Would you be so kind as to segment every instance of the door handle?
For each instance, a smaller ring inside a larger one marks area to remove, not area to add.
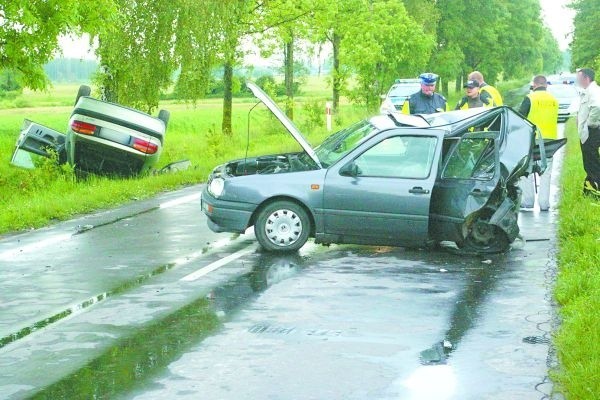
[[[415,194],[429,194],[430,192],[430,191],[421,187],[414,187],[408,191],[410,192],[408,193]]]

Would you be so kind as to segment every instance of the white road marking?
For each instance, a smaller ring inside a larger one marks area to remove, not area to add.
[[[216,270],[226,265],[231,262],[244,256],[255,251],[256,247],[253,243],[247,247],[236,252],[228,256],[216,261],[193,272],[187,275],[180,279],[180,281],[194,281],[206,275],[211,272]]]
[[[39,251],[42,249],[70,239],[74,235],[71,233],[64,233],[39,241],[30,244],[0,252],[0,260],[10,261],[21,254],[35,251]],[[201,193],[197,193],[190,195],[181,197],[159,204],[159,209],[166,209],[200,200],[201,196]]]
[[[41,249],[70,239],[72,235],[71,233],[64,233],[66,234],[61,234],[42,240],[31,243],[23,246],[0,252],[0,260],[5,260],[10,261],[20,254],[41,250]]]
[[[195,201],[200,200],[201,196],[201,193],[196,193],[194,194],[177,198],[160,204],[159,207],[161,209],[171,208],[180,205],[189,203]]]

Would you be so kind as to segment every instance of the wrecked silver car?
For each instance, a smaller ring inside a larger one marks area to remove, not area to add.
[[[311,237],[322,244],[345,243],[418,247],[450,240],[465,251],[476,253],[504,252],[519,234],[517,219],[520,201],[519,178],[534,171],[544,172],[546,155],[542,139],[536,149],[536,128],[509,107],[447,112],[428,116],[380,115],[359,122],[328,137],[320,146],[313,148],[273,101],[256,85],[249,83],[249,88],[274,114],[303,148],[304,152],[239,159],[216,167],[210,175],[202,196],[202,209],[208,217],[209,228],[217,232],[243,232],[253,225],[258,242],[268,251],[295,251]],[[539,162],[534,160],[534,149],[538,155]]]
[[[74,108],[70,117],[65,134],[29,120],[24,121],[11,161],[15,165],[27,168],[35,168],[35,157],[56,157],[59,163],[68,163],[81,172],[117,176],[128,176],[142,174],[150,170],[157,162],[161,154],[169,115],[168,111],[161,110],[157,118],[143,112],[116,104],[98,100],[90,96],[90,88],[82,85],[77,95]]]

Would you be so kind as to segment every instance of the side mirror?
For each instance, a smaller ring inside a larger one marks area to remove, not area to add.
[[[344,176],[356,177],[361,176],[362,172],[357,164],[353,161],[345,166],[340,170],[340,174]]]
[[[385,100],[387,97],[387,95],[386,94],[382,94],[379,96],[381,100]]]

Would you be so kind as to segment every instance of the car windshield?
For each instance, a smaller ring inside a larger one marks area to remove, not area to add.
[[[319,146],[315,149],[317,156],[324,167],[328,167],[337,161],[378,130],[378,129],[367,120],[363,120],[345,129],[338,131],[330,136]]]
[[[558,97],[568,98],[577,97],[578,97],[578,93],[576,88],[572,85],[568,85],[561,84],[557,85],[549,85],[547,90],[551,93]]]
[[[393,86],[390,90],[388,94],[389,97],[407,97],[419,91],[420,87],[419,83],[415,85],[409,84],[411,85],[401,85]]]

